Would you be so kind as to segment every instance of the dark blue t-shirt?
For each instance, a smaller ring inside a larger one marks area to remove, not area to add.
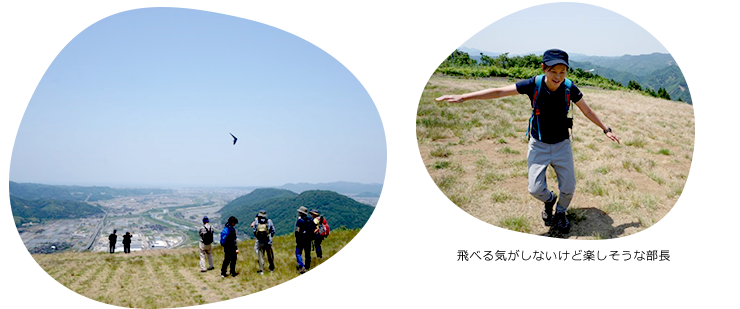
[[[538,118],[539,122],[531,125],[530,132],[530,136],[543,142],[550,144],[554,144],[569,138],[567,112],[566,108],[565,83],[561,83],[558,89],[553,92],[548,89],[543,79],[541,88],[537,102],[540,113]],[[521,94],[526,94],[529,98],[531,103],[534,97],[536,85],[534,76],[532,78],[520,81],[516,83],[517,91]],[[583,95],[576,85],[572,82],[570,90],[570,101],[575,103],[582,99]],[[569,108],[576,108],[573,103]],[[535,117],[534,122],[538,122]]]

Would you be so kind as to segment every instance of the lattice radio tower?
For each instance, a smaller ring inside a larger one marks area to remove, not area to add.
[[[447,30],[447,23],[450,22],[450,10],[445,10],[444,6],[442,6],[442,2],[429,2],[429,14],[432,21],[432,35],[434,38],[434,48],[439,51],[445,51],[447,50],[452,51],[452,41],[450,41],[450,34]]]

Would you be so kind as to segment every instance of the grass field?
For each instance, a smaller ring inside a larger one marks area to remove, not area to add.
[[[238,297],[261,291],[280,284],[299,276],[296,270],[295,249],[295,242],[292,235],[279,236],[274,239],[275,271],[271,273],[267,270],[267,263],[265,259],[265,275],[258,274],[257,256],[253,249],[254,241],[240,242],[236,271],[240,274],[236,277],[220,278],[220,269],[223,259],[223,248],[219,245],[214,245],[213,256],[216,269],[200,274],[198,247],[176,249],[133,252],[129,254],[118,253],[114,254],[85,252],[81,253],[40,254],[33,256],[36,261],[50,276],[69,289],[91,299],[116,306],[140,308],[163,308],[180,307],[211,303]],[[339,251],[357,234],[360,230],[336,230],[322,243],[323,255],[321,260],[315,258],[315,252],[312,252],[312,271]]]
[[[622,143],[613,143],[576,108],[572,141],[576,172],[576,191],[568,212],[572,226],[569,238],[594,239],[614,238],[636,233],[656,223],[672,208],[680,196],[689,173],[694,145],[694,124],[693,107],[688,104],[648,97],[635,93],[583,87],[584,99],[606,124],[610,125]],[[421,155],[429,173],[437,185],[453,203],[476,218],[497,226],[526,233],[550,235],[540,217],[542,203],[530,196],[527,190],[527,144],[526,131],[531,109],[527,95],[520,95],[493,100],[467,101],[461,104],[433,101],[437,97],[446,94],[458,94],[511,84],[516,81],[504,78],[464,79],[435,75],[430,79],[423,92],[417,112],[417,140]],[[548,187],[558,193],[554,170],[550,166],[547,173]]]

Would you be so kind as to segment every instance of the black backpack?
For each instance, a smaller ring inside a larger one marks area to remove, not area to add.
[[[213,230],[211,227],[210,229],[206,228],[206,233],[202,235],[202,241],[204,244],[205,245],[209,245],[213,243]],[[205,228],[205,225],[204,226]]]

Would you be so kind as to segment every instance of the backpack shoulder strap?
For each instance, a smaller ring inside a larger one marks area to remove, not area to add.
[[[541,134],[539,128],[539,109],[537,105],[537,100],[539,96],[543,82],[544,78],[544,74],[540,74],[535,77],[535,86],[534,93],[532,101],[532,115],[530,118],[529,125],[526,134],[528,140],[530,136],[530,131],[532,128],[536,119],[538,130],[539,139],[541,140]]]
[[[539,94],[541,90],[544,79],[544,74],[540,74],[535,77],[535,90],[532,102],[532,105],[533,109],[537,109],[537,100],[539,96]]]
[[[573,84],[571,80],[567,78],[564,80],[565,90],[565,94],[566,108],[567,118],[573,118],[573,113],[571,109],[570,108],[570,90]]]

